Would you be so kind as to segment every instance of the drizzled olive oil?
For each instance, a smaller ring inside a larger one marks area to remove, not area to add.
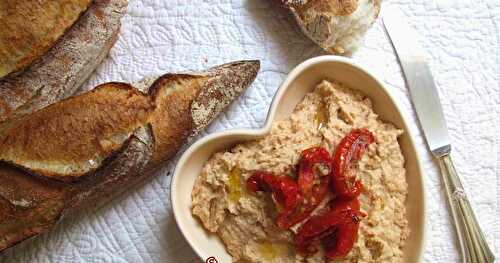
[[[287,254],[289,249],[287,245],[279,243],[264,242],[260,242],[262,243],[259,243],[259,252],[263,258],[267,261],[272,261],[281,256]]]
[[[317,109],[315,116],[315,122],[317,126],[316,126],[318,131],[322,129],[321,128],[325,127],[328,121],[328,111],[324,103],[320,103]]]
[[[245,189],[244,188],[242,179],[241,174],[241,170],[237,167],[233,167],[235,168],[232,168],[229,174],[229,180],[228,184],[229,192],[229,199],[233,202],[238,202],[244,193]]]

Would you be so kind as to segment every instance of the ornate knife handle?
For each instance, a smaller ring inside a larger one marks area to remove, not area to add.
[[[461,249],[463,262],[472,263],[490,263],[494,262],[494,256],[489,247],[481,230],[470,204],[464,191],[462,185],[449,154],[447,154],[438,158],[442,177],[445,187],[447,196],[455,226]]]

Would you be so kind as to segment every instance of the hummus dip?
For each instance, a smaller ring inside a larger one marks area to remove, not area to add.
[[[402,262],[403,246],[409,234],[407,223],[405,201],[408,189],[405,176],[404,159],[397,140],[402,131],[391,124],[381,121],[373,110],[371,101],[361,93],[353,90],[335,81],[324,80],[298,104],[289,118],[274,123],[270,133],[261,139],[240,144],[229,150],[214,154],[206,163],[195,183],[192,193],[192,212],[209,232],[216,233],[223,241],[234,262],[325,262],[324,251],[320,250],[314,255],[305,257],[295,251],[292,230],[284,230],[277,227],[275,223],[277,212],[270,196],[262,193],[251,193],[246,188],[245,183],[255,170],[269,171],[277,175],[294,176],[297,162],[303,150],[315,146],[324,147],[331,153],[346,134],[356,128],[366,128],[374,134],[376,142],[371,144],[357,164],[356,172],[364,187],[360,196],[361,210],[368,215],[361,220],[357,241],[343,262]]]

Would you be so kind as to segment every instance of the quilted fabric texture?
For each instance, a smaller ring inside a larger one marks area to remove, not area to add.
[[[281,13],[271,8],[267,0],[132,0],[124,19],[120,37],[109,57],[98,69],[85,86],[89,88],[106,81],[135,81],[148,75],[201,69],[232,60],[256,58],[262,60],[262,70],[249,90],[209,127],[205,134],[237,127],[258,127],[263,124],[272,96],[287,73],[299,62],[324,53],[302,35]],[[454,147],[453,158],[487,238],[498,258],[500,258],[500,188],[500,73],[499,68],[500,2],[495,0],[445,0],[435,1],[413,0],[387,0],[383,6],[397,6],[404,12],[412,26],[421,34],[440,93]],[[192,262],[199,261],[176,227],[171,210],[170,197],[170,175],[176,160],[166,164],[158,176],[101,207],[88,209],[65,219],[50,232],[26,242],[0,255],[0,262]],[[411,128],[417,135],[418,151],[422,158],[425,174],[429,218],[425,262],[457,262],[458,254],[437,168],[426,148],[415,119],[397,60],[379,20],[367,34],[365,43],[352,58],[369,68],[387,84],[410,119]]]

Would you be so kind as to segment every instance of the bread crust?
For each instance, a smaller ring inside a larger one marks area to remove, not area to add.
[[[327,0],[329,1],[321,0],[309,0],[302,3],[291,1],[289,5],[293,6],[302,19],[307,19],[307,13],[322,13],[332,15],[336,15],[343,16],[348,15],[352,13],[357,9],[358,5],[357,0]]]
[[[303,32],[308,37],[326,51],[335,54],[347,54],[351,53],[356,49],[364,34],[377,18],[380,11],[381,0],[275,0],[281,2],[295,20]]]
[[[71,95],[77,90],[105,57],[117,39],[120,26],[120,19],[124,14],[127,4],[127,0],[94,0],[92,5],[81,16],[50,49],[23,71],[16,74],[12,74],[0,79],[0,123],[46,106]]]
[[[35,174],[67,180],[78,177],[96,170],[107,158],[122,147],[136,129],[146,124],[149,115],[153,112],[154,104],[149,97],[128,84],[112,82],[100,85],[91,91],[84,94],[66,99],[12,121],[5,123],[0,135],[0,160],[19,166]]]
[[[201,83],[206,83],[209,78],[198,75],[181,74],[177,75],[173,74],[166,74],[157,79],[152,85],[150,89],[150,94],[155,103],[156,108],[149,120],[152,127],[152,132],[156,141],[154,145],[154,162],[160,162],[166,158],[170,158],[185,141],[183,138],[187,138],[189,134],[193,129],[192,115],[188,112],[194,99],[199,92]],[[169,125],[175,121],[176,125]],[[176,105],[174,108],[170,105]]]
[[[5,0],[0,3],[0,23],[3,27],[0,33],[0,78],[11,73],[22,69],[30,64],[46,52],[73,24],[79,17],[91,4],[93,0],[61,0],[57,1],[47,0],[32,1],[22,0]]]
[[[96,136],[95,127],[110,126],[112,131],[120,133],[122,126],[127,132],[132,131],[128,137],[119,144],[117,150],[106,152],[98,166],[76,176],[70,176],[72,180],[59,180],[67,176],[54,171],[50,174],[43,173],[15,160],[0,160],[0,251],[5,249],[25,239],[43,232],[47,230],[64,215],[83,206],[103,202],[117,194],[152,175],[155,170],[161,167],[163,161],[173,157],[183,144],[204,127],[254,80],[259,69],[259,61],[240,61],[219,66],[203,72],[187,74],[167,74],[160,77],[150,86],[141,91],[131,88],[129,84],[111,83],[100,85],[97,90],[88,92],[59,102],[35,112],[28,117],[15,120],[14,125],[10,123],[0,131],[0,145],[0,153],[5,150],[4,145],[11,145],[22,142],[25,137],[24,133],[15,134],[12,129],[34,119],[40,121],[39,126],[49,125],[47,119],[62,119],[75,121],[83,127],[76,127],[78,134],[72,133],[69,129],[76,126],[63,124],[59,129],[69,131],[65,133],[59,133],[52,143],[65,142],[69,152],[79,147],[79,140],[85,141]],[[98,103],[105,103],[103,115],[110,118],[101,118],[98,112],[95,121],[83,121],[87,115],[76,105],[81,101],[88,102],[100,96]],[[117,92],[121,94],[126,92],[137,107],[128,115],[120,105],[126,96],[117,96]],[[58,152],[48,154],[37,149],[38,153],[58,161],[62,159]],[[142,115],[138,117],[114,119],[115,112],[128,116]],[[100,152],[98,147],[91,147],[87,157]],[[24,147],[20,147],[14,156],[25,156]],[[60,110],[75,107],[71,114]],[[85,159],[79,154],[76,159]],[[76,136],[80,139],[76,140],[69,138]],[[6,133],[10,139],[6,143]]]

